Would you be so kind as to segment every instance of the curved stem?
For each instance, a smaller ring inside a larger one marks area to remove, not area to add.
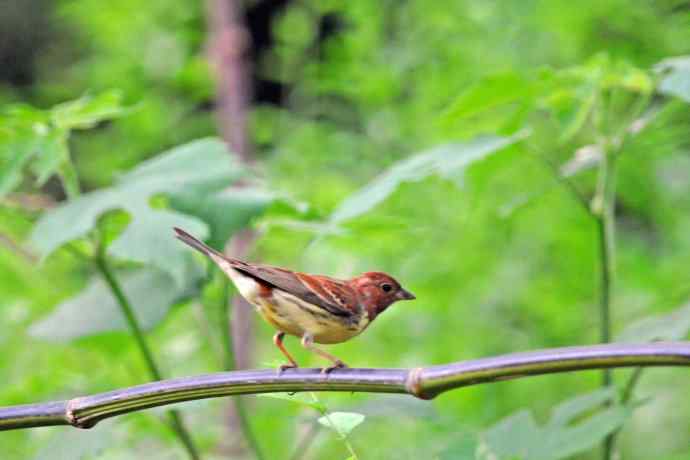
[[[99,251],[95,258],[95,262],[97,267],[118,303],[147,366],[149,373],[154,380],[162,380],[162,375],[158,367],[131,305],[119,283],[110,269],[102,251]],[[167,414],[171,426],[173,430],[177,435],[187,451],[190,458],[194,460],[200,459],[198,451],[189,433],[185,427],[180,414],[177,410],[170,410]]]
[[[56,425],[70,425],[81,428],[89,428],[104,419],[139,410],[191,400],[234,395],[276,392],[327,391],[390,393],[410,394],[423,399],[430,399],[446,391],[466,386],[544,374],[603,368],[649,366],[690,366],[690,342],[642,344],[610,344],[542,350],[412,369],[339,369],[327,375],[321,373],[319,369],[297,369],[285,371],[280,376],[274,369],[235,371],[159,381],[104,393],[61,401],[0,408],[0,430],[5,430]]]

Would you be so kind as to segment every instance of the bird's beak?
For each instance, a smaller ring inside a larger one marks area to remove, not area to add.
[[[396,296],[398,300],[412,300],[416,299],[415,295],[406,290],[401,288],[397,293]]]

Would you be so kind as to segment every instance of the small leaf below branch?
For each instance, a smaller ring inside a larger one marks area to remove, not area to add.
[[[333,412],[319,418],[318,422],[322,425],[333,430],[341,436],[346,437],[350,432],[364,421],[366,417],[362,414],[349,412]]]

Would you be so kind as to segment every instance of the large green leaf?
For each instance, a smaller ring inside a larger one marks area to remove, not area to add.
[[[123,176],[111,187],[86,194],[44,214],[34,229],[32,240],[37,249],[46,256],[64,244],[82,237],[95,228],[100,216],[112,210],[123,209],[131,216],[130,224],[108,249],[112,255],[153,265],[169,273],[180,286],[184,284],[183,274],[184,260],[189,251],[172,237],[171,227],[180,226],[201,237],[207,236],[207,227],[203,222],[195,218],[169,210],[152,209],[149,203],[152,195],[175,192],[182,189],[195,190],[217,190],[243,175],[243,171],[228,153],[224,143],[216,139],[201,139],[170,150],[142,164],[131,172]]]
[[[634,343],[655,341],[660,340],[682,340],[686,338],[690,332],[690,303],[689,303],[665,315],[655,315],[646,317],[629,324],[619,335],[616,341],[621,342],[630,342]]]
[[[108,331],[127,331],[128,327],[120,308],[107,285],[99,278],[94,278],[86,289],[74,297],[59,304],[51,314],[30,326],[30,334],[35,337],[59,341],[64,341]],[[180,287],[167,273],[152,269],[142,269],[131,272],[116,273],[126,295],[132,306],[142,328],[150,329],[163,319],[171,305],[176,301],[190,294],[197,280],[202,276],[196,265],[188,264],[188,269],[184,277],[186,284]]]
[[[210,228],[210,236],[207,241],[213,247],[222,248],[229,236],[241,229],[246,227],[251,220],[261,215],[278,200],[293,209],[299,207],[275,193],[262,189],[251,187],[238,187],[230,188],[211,194],[204,193],[196,190],[184,191],[171,195],[170,203],[173,208],[183,213],[198,217],[208,224]]]
[[[486,431],[482,436],[482,443],[478,451],[481,458],[536,460],[556,460],[565,458],[592,448],[609,434],[620,428],[630,415],[631,408],[616,404],[614,400],[616,395],[613,389],[608,388],[581,395],[562,403],[553,410],[551,419],[543,426],[538,425],[529,411],[522,410],[508,417]],[[608,402],[610,406],[591,414]]]
[[[690,56],[681,56],[663,60],[655,66],[655,70],[663,74],[658,86],[658,91],[664,94],[677,97],[690,103]]]
[[[395,164],[367,185],[342,201],[330,216],[330,222],[336,225],[366,213],[390,196],[402,183],[419,181],[433,174],[446,178],[458,177],[471,164],[514,143],[523,138],[525,134],[521,133],[510,137],[488,136],[478,138],[468,142],[443,145],[405,159]]]

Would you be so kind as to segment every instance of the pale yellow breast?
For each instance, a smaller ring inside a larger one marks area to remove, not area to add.
[[[308,303],[295,296],[279,290],[274,290],[271,299],[263,299],[263,304],[259,311],[265,319],[279,329],[293,335],[300,336],[307,332],[313,335],[315,342],[327,344],[344,342],[357,335],[365,329],[369,322],[366,314],[359,315],[355,318],[351,319],[339,317],[331,314],[322,308]]]

